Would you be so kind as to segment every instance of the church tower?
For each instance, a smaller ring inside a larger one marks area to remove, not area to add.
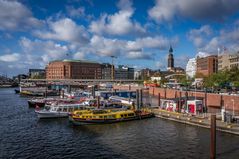
[[[170,46],[168,57],[168,70],[172,70],[174,68],[174,64],[173,51],[172,46]]]

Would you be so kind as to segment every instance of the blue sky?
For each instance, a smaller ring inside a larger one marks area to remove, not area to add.
[[[110,56],[116,55],[115,64],[124,64],[139,69],[147,67],[149,68],[165,70],[167,65],[166,57],[167,57],[169,46],[173,46],[176,66],[180,66],[184,68],[189,58],[195,57],[198,52],[202,52],[210,54],[216,54],[219,47],[221,53],[224,47],[227,52],[234,52],[239,50],[239,0],[149,0],[145,1],[141,0],[70,0],[66,1],[52,0],[23,0],[19,1],[9,0],[0,0],[0,74],[12,76],[21,73],[27,73],[29,68],[44,68],[49,61],[63,59],[83,59],[104,62],[111,62]]]

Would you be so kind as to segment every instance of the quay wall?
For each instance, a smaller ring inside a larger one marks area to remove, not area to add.
[[[160,94],[160,98],[171,98],[184,97],[187,93],[189,97],[190,96],[202,97],[203,98],[203,102],[208,108],[209,112],[220,112],[220,109],[224,106],[226,110],[231,111],[234,109],[235,113],[238,114],[239,114],[239,96],[228,95],[224,95],[212,93],[199,92],[187,91],[183,91],[172,89],[160,88],[154,87],[150,87],[149,90],[149,94],[158,97],[159,93]],[[134,90],[143,88],[144,87],[130,86],[124,86],[116,85],[112,88],[120,90]]]

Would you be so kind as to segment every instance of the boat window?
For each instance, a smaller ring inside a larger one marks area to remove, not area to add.
[[[101,118],[103,118],[103,116],[98,116]]]
[[[127,117],[127,114],[124,114],[124,117]]]
[[[120,116],[123,117],[122,113]]]

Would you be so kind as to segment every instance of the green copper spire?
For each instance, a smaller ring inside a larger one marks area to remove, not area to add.
[[[169,53],[172,53],[173,51],[171,44],[170,46]]]

